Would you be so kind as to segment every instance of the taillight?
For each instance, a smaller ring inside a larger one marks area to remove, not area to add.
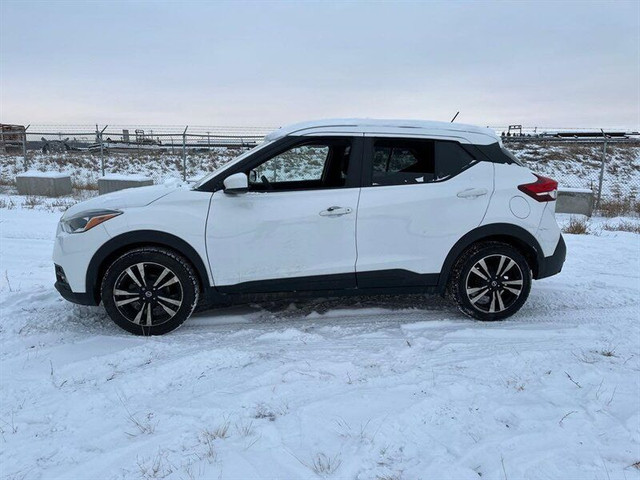
[[[558,182],[554,180],[540,175],[534,174],[537,178],[537,181],[531,183],[519,185],[518,189],[537,201],[542,202],[555,201],[557,197]]]

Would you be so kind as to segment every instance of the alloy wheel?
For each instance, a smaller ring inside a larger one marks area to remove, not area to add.
[[[177,314],[183,302],[183,288],[178,276],[170,269],[161,264],[150,262],[142,262],[132,265],[121,272],[116,281],[113,291],[113,301],[118,310],[128,321],[138,325],[147,326],[156,326],[167,322]]]
[[[495,254],[484,257],[476,262],[468,272],[465,284],[466,294],[472,306],[483,313],[499,313],[505,311],[517,301],[523,291],[524,281],[522,271],[516,262],[508,256],[500,254]]]

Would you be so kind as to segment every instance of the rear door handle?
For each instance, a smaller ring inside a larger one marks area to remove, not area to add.
[[[352,213],[352,209],[348,207],[347,207],[332,206],[320,212],[319,213],[320,216],[340,216]]]
[[[457,196],[461,198],[474,198],[486,195],[488,192],[488,190],[483,188],[477,189],[479,188],[470,188],[461,191],[457,193]]]

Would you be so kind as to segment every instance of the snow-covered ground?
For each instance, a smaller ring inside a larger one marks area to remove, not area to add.
[[[406,297],[307,301],[290,305],[269,304],[230,308],[198,314],[173,334],[154,338],[136,338],[115,327],[101,308],[72,306],[53,291],[52,241],[59,212],[38,207],[24,209],[17,200],[12,209],[0,208],[0,396],[0,474],[3,479],[313,479],[551,479],[640,479],[640,288],[640,234],[597,229],[600,220],[593,220],[594,235],[566,235],[568,255],[564,270],[557,276],[534,283],[529,301],[517,316],[501,323],[475,323],[438,298]]]

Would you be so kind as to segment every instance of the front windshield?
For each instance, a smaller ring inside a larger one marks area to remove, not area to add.
[[[197,189],[206,183],[219,173],[241,161],[250,155],[260,150],[273,143],[273,139],[272,141],[266,141],[247,151],[243,153],[229,162],[224,164],[205,176],[196,183],[193,187],[193,189]]]

